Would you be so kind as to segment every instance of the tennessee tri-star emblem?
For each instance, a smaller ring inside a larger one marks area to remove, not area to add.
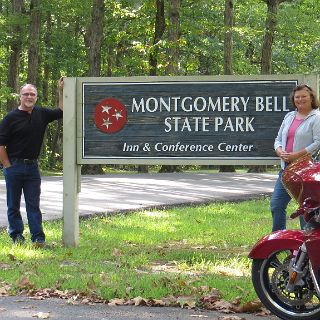
[[[108,98],[99,102],[95,109],[94,116],[94,121],[97,128],[103,132],[108,133],[114,133],[119,131],[123,128],[126,123],[127,119],[127,112],[125,107],[119,100],[112,98]]]

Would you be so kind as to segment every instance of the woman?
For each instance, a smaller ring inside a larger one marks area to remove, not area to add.
[[[319,102],[313,89],[309,85],[301,84],[294,88],[291,94],[291,100],[296,110],[286,114],[282,123],[275,141],[274,146],[276,153],[281,158],[281,169],[277,180],[275,186],[270,205],[273,219],[273,224],[272,231],[281,230],[286,229],[286,210],[291,198],[284,187],[281,180],[283,170],[287,164],[296,160],[300,157],[307,154],[314,154],[320,147],[320,121]],[[306,222],[301,215],[300,220],[302,230]]]

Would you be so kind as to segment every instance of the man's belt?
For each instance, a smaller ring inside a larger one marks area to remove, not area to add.
[[[30,164],[36,164],[37,162],[37,160],[35,159],[31,159],[15,158],[10,158],[10,162],[15,163]]]

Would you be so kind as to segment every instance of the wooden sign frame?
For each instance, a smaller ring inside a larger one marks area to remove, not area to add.
[[[66,246],[77,246],[79,239],[79,225],[78,198],[81,187],[81,164],[174,164],[257,165],[279,164],[279,160],[274,156],[272,143],[284,115],[289,109],[289,95],[292,88],[298,83],[306,83],[319,92],[319,76],[315,74],[309,75],[298,74],[294,75],[217,76],[179,77],[130,77],[108,78],[65,78],[64,96],[63,139],[63,211],[64,221],[63,240]],[[126,111],[126,120],[114,127],[111,120],[121,118]],[[114,118],[105,117],[109,110]],[[158,109],[162,102],[162,110]]]

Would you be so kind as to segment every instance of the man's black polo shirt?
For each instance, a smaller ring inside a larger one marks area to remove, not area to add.
[[[17,108],[8,113],[3,119],[0,124],[0,145],[5,146],[9,157],[10,158],[37,159],[40,153],[43,140],[46,128],[49,123],[55,120],[62,118],[63,114],[62,110],[58,109],[49,109],[35,106],[30,114],[26,111],[22,111]]]

